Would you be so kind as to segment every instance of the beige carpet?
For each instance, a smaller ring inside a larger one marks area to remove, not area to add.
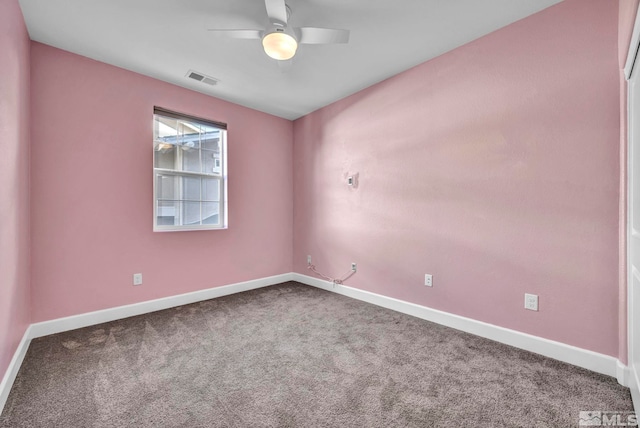
[[[614,379],[412,317],[292,282],[33,340],[0,419],[0,427],[404,427],[577,427],[580,410],[632,411],[629,390],[620,386]]]

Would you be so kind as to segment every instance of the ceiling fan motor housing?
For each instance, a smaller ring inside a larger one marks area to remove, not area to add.
[[[298,39],[295,34],[290,28],[274,24],[263,35],[262,42],[265,53],[272,58],[278,60],[287,60],[292,58],[296,53],[298,45]]]

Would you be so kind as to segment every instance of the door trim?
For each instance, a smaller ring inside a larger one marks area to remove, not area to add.
[[[636,150],[640,150],[640,135],[634,135],[640,132],[640,114],[635,115],[639,118],[634,121],[632,112],[633,98],[633,85],[631,81],[632,76],[638,80],[635,84],[640,86],[640,59],[639,55],[640,45],[640,9],[639,7],[636,16],[624,70],[624,75],[627,85],[627,142],[626,153],[627,157],[626,168],[627,187],[626,192],[626,239],[627,291],[626,295],[627,301],[627,356],[628,366],[626,375],[627,385],[630,389],[633,402],[636,413],[640,412],[640,375],[634,364],[634,336],[633,332],[634,328],[633,323],[634,316],[633,309],[633,279],[635,274],[631,258],[631,245],[633,222],[631,215],[632,203],[632,181],[633,145],[635,136],[639,138]],[[635,318],[640,317],[640,314],[635,314]]]
[[[639,60],[638,55],[640,48],[640,27],[639,23],[640,19],[640,6],[637,11],[634,27],[631,38],[629,48],[625,65],[624,70],[624,75],[627,81],[630,79],[634,68],[637,64],[635,63]]]

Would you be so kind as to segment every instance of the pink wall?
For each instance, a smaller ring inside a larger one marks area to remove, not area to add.
[[[292,268],[292,122],[284,120],[34,42],[32,48],[32,237],[33,322],[45,320],[289,272]],[[229,207],[229,229],[216,231],[152,233],[152,114],[154,105],[185,113],[228,123]],[[143,272],[144,285],[132,287],[132,273]]]
[[[0,380],[3,377],[10,361],[30,321],[29,226],[29,63],[30,41],[17,0],[0,0],[0,203]]]
[[[614,356],[618,353],[618,215],[620,122],[617,37],[618,5],[608,0],[568,0],[295,121],[294,128],[294,271],[306,274],[306,254],[311,254],[319,270],[334,277],[348,270],[350,262],[358,262],[358,272],[347,285]],[[540,295],[540,312],[523,310],[524,292]],[[351,190],[342,178],[348,172],[361,174],[359,188]],[[434,274],[434,288],[423,287],[425,272]]]
[[[283,120],[37,43],[31,44],[32,190],[30,211],[28,198],[29,164],[28,85],[29,45],[16,0],[0,3],[0,88],[3,92],[0,121],[3,149],[0,188],[1,235],[0,374],[4,370],[29,319],[29,211],[32,237],[32,323],[291,271],[305,273],[307,253],[325,274],[340,275],[356,260],[360,269],[349,285],[612,355],[618,354],[618,232],[620,112],[618,54],[618,6],[606,0],[564,2],[296,121]],[[156,105],[229,123],[230,229],[225,231],[169,233],[151,233],[151,111]],[[540,294],[540,312],[522,310],[524,292]],[[360,173],[359,188],[349,189],[342,179],[347,172]],[[131,273],[144,273],[144,286],[132,287]],[[434,274],[434,288],[422,287],[424,273]]]

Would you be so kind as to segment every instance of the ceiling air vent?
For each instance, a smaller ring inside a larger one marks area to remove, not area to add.
[[[189,70],[186,75],[187,77],[212,86],[216,85],[218,82],[218,80],[212,77],[206,75],[202,73],[191,70]]]

